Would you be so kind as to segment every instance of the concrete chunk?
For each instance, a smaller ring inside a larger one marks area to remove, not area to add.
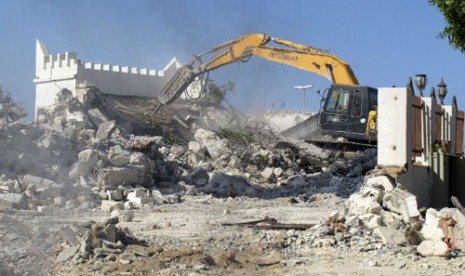
[[[115,217],[114,216],[118,217],[119,221],[122,222],[130,222],[133,220],[134,216],[134,210],[113,210],[111,213],[111,217]]]
[[[449,249],[447,245],[447,244],[442,241],[432,240],[424,240],[417,248],[418,253],[425,257],[429,256],[433,256],[448,257],[449,255]]]
[[[429,240],[442,241],[444,237],[444,235],[443,231],[440,227],[439,222],[440,220],[438,211],[432,208],[429,208],[426,213],[425,220],[425,222],[422,228],[421,233],[423,235],[424,239]]]
[[[127,197],[127,200],[133,203],[134,205],[135,206],[140,207],[147,204],[153,204],[154,200],[154,198],[146,196],[145,197],[145,193],[143,194],[137,191],[132,191],[134,192],[130,192]]]
[[[112,165],[119,167],[127,166],[130,162],[130,158],[131,154],[129,151],[123,149],[120,145],[116,145],[116,146],[110,148],[109,151],[108,155],[108,159]]]
[[[382,226],[380,226],[376,228],[375,227],[374,232],[381,238],[383,242],[386,246],[391,248],[406,244],[406,240],[404,232],[400,230],[389,228]]]
[[[63,249],[56,258],[56,261],[59,262],[65,262],[71,259],[77,252],[79,248],[78,246],[74,246]]]
[[[360,216],[367,214],[380,214],[382,209],[382,207],[379,203],[376,197],[364,196],[360,193],[356,193],[356,194],[351,195],[349,199],[349,213]]]
[[[378,188],[380,188],[382,187],[385,192],[392,192],[390,191],[394,190],[395,184],[393,180],[387,176],[381,175],[383,176],[378,176],[372,177],[367,179],[366,184],[366,186]]]
[[[87,116],[94,126],[98,126],[102,123],[108,121],[108,117],[104,114],[97,108],[93,108],[95,109],[91,109],[87,110]]]
[[[107,121],[100,124],[98,128],[97,132],[95,136],[96,141],[100,141],[109,138],[109,137],[111,133],[114,129],[116,125],[116,121],[114,120],[110,121]]]
[[[102,200],[101,205],[101,209],[105,211],[110,212],[114,210],[119,210],[124,209],[124,206],[122,202],[118,202],[109,200]]]
[[[417,205],[416,201],[416,197],[412,194],[405,190],[396,188],[390,192],[386,193],[383,199],[384,207],[391,211],[401,215],[403,219],[406,223],[419,218],[420,216]]]

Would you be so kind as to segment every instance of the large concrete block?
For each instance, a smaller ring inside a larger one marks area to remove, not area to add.
[[[370,187],[381,188],[386,192],[390,192],[395,188],[395,184],[393,180],[387,176],[381,175],[383,176],[377,176],[369,178],[366,180],[366,184],[365,185]]]
[[[422,228],[421,233],[423,237],[425,240],[429,240],[442,241],[444,237],[444,234],[439,224],[440,219],[438,211],[432,208],[429,208],[426,213],[425,220],[425,222]]]
[[[152,184],[153,180],[147,172],[143,166],[129,166],[125,167],[108,167],[103,169],[99,171],[98,180],[98,185],[110,188],[116,188],[121,185],[126,184],[126,185],[147,184]]]
[[[116,145],[116,146],[110,148],[109,151],[108,155],[108,159],[112,165],[119,167],[127,166],[130,162],[131,153],[128,151],[123,149],[120,145]]]
[[[407,191],[396,187],[393,191],[386,193],[384,197],[383,202],[384,207],[391,211],[401,215],[404,221],[407,222],[418,219],[420,216],[417,205],[415,196]]]
[[[447,245],[447,244],[442,241],[432,240],[424,240],[417,248],[418,253],[422,255],[423,256],[435,256],[448,257],[449,255],[449,249]]]
[[[376,197],[365,196],[359,193],[358,193],[351,195],[349,199],[349,213],[352,214],[360,216],[367,214],[375,214],[379,215],[382,209],[382,207],[378,201]]]
[[[137,189],[136,191],[130,192],[127,197],[127,200],[133,203],[134,206],[141,207],[144,205],[150,205],[154,203],[154,199],[153,197],[145,196],[145,193],[140,193]]]
[[[104,114],[97,108],[93,108],[95,109],[91,109],[87,110],[87,116],[94,126],[98,126],[102,123],[108,121],[108,117]]]
[[[216,159],[226,154],[232,154],[227,140],[219,138],[213,131],[202,129],[197,129],[194,135],[195,140],[206,148],[208,152],[212,159]]]

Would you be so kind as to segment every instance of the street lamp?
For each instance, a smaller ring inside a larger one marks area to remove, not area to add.
[[[307,89],[313,88],[313,85],[309,84],[308,85],[298,86],[300,85],[295,85],[294,88],[298,90],[302,90],[303,92],[303,110],[305,113],[305,94]]]
[[[441,78],[441,80],[437,86],[438,92],[438,97],[439,97],[441,101],[441,105],[445,104],[444,103],[443,101],[447,94],[447,86],[443,80],[443,78]]]
[[[427,84],[427,75],[425,74],[417,74],[415,77],[415,83],[418,89],[420,90],[419,95],[421,98],[423,95],[422,91],[424,90]]]

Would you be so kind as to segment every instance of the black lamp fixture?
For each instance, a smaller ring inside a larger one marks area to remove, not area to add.
[[[447,94],[447,86],[443,80],[443,78],[441,78],[441,80],[437,86],[438,97],[439,97],[441,101],[441,105],[445,104],[444,103],[443,101]]]
[[[427,84],[427,75],[425,74],[417,74],[415,77],[415,83],[418,89],[420,90],[419,95],[419,96],[423,96],[423,94],[422,92],[425,88]]]

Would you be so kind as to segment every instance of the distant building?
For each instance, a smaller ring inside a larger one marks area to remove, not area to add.
[[[86,81],[97,87],[104,93],[120,95],[140,96],[151,97],[157,96],[163,87],[181,65],[175,57],[161,70],[160,70],[87,62],[83,62],[77,58],[77,54],[73,52],[68,52],[55,54],[51,54],[44,43],[36,39],[36,62],[34,82],[36,86],[35,113],[35,119],[37,119],[37,111],[42,108],[45,108],[53,104],[57,93],[64,88],[69,89],[75,96],[76,86],[79,81]]]

